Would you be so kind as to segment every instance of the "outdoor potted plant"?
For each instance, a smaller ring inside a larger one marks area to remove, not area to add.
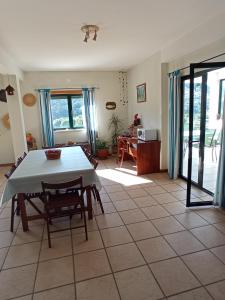
[[[111,130],[111,134],[112,148],[112,152],[113,154],[117,153],[117,138],[121,132],[122,122],[117,115],[113,113],[112,116],[109,121],[108,129]]]
[[[96,142],[96,154],[99,159],[107,159],[107,158],[109,154],[108,147],[106,141],[99,139]]]

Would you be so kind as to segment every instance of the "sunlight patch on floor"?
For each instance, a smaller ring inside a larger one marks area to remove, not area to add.
[[[152,181],[148,179],[146,179],[136,176],[128,174],[125,173],[117,170],[111,169],[104,169],[102,170],[98,170],[96,171],[99,177],[101,177],[118,183],[122,184],[126,186],[130,186],[134,185],[151,183]],[[126,170],[128,170],[127,168]]]

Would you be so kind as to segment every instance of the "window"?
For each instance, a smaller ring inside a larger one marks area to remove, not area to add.
[[[54,130],[73,129],[78,129],[85,128],[85,118],[84,103],[83,96],[81,95],[66,95],[62,94],[64,95],[52,95],[51,98],[51,107],[53,123]]]

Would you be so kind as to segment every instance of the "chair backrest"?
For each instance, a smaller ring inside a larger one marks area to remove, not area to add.
[[[55,190],[59,191],[62,190],[68,189],[70,188],[74,188],[78,187],[79,188],[83,188],[83,181],[82,177],[80,177],[72,181],[59,183],[51,183],[41,182],[43,191],[44,193],[48,191]]]
[[[91,164],[94,166],[94,169],[97,169],[98,165],[98,161],[92,156],[90,159]]]
[[[8,172],[3,175],[8,179],[10,178],[10,177],[16,169],[16,165],[13,165]]]

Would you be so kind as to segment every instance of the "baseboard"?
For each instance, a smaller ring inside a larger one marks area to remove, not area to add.
[[[163,173],[168,172],[168,169],[160,169],[160,173]]]

